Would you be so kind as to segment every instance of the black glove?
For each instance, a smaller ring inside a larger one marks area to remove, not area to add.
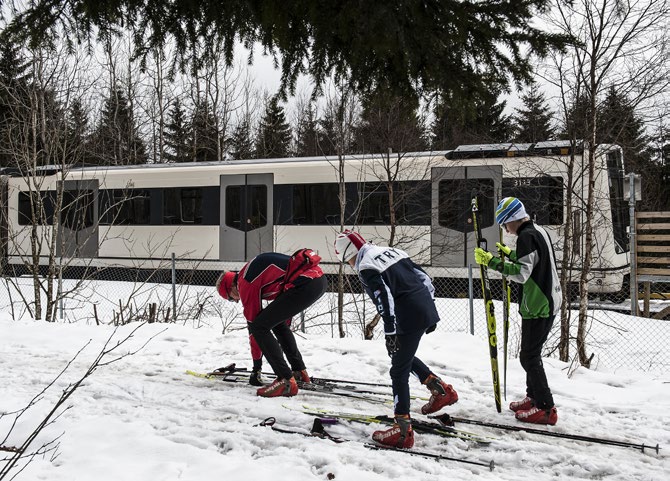
[[[261,373],[261,369],[260,368],[256,369],[254,368],[249,379],[249,384],[255,386],[263,386],[264,384],[262,381]]]
[[[400,341],[397,335],[386,335],[385,338],[386,348],[389,356],[391,357],[400,350]]]

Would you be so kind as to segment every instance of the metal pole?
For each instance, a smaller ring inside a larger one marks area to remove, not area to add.
[[[62,322],[64,315],[64,305],[62,293],[62,256],[59,259],[59,268],[58,287],[59,309],[59,317]]]
[[[473,298],[474,294],[473,283],[473,269],[472,264],[468,264],[468,287],[469,303],[470,325],[470,331],[471,335],[474,335],[474,309]]]
[[[171,260],[172,258],[172,297],[173,303],[172,316],[173,322],[176,322],[176,308],[177,304],[176,297],[176,260],[175,253],[172,253]]]
[[[630,226],[629,231],[630,253],[630,272],[629,277],[631,305],[631,315],[637,316],[638,312],[637,283],[636,241],[635,203],[635,175],[632,171],[629,175],[630,180],[629,185],[629,222]]]

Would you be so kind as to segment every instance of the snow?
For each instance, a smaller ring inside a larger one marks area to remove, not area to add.
[[[367,450],[362,444],[378,426],[343,422],[326,428],[331,434],[356,440],[338,445],[327,440],[278,433],[257,425],[268,416],[277,418],[277,427],[308,432],[314,418],[298,411],[303,405],[340,411],[392,415],[392,406],[301,391],[295,398],[257,398],[252,387],[197,378],[184,373],[188,369],[204,371],[232,362],[250,366],[245,330],[221,333],[221,328],[170,324],[131,324],[117,328],[106,325],[0,321],[0,382],[3,387],[0,402],[0,414],[20,410],[67,367],[63,375],[18,422],[3,446],[17,446],[42,420],[64,388],[81,377],[112,335],[111,347],[137,329],[131,338],[102,361],[140,349],[137,353],[98,368],[67,401],[68,408],[36,438],[32,450],[58,437],[57,457],[52,453],[35,457],[16,478],[23,480],[246,480],[250,479],[295,480],[371,480],[396,479],[425,481],[443,479],[538,480],[561,479],[667,480],[670,469],[670,385],[653,374],[595,372],[580,368],[575,370],[555,359],[544,360],[559,412],[559,424],[544,429],[656,445],[662,445],[659,453],[585,443],[467,425],[460,428],[496,438],[489,446],[478,445],[459,440],[417,434],[415,449],[482,462],[495,461],[496,470],[398,453]],[[445,410],[453,415],[515,425],[512,411],[495,412],[486,343],[466,333],[437,332],[423,338],[418,355],[459,392],[460,401]],[[318,376],[388,383],[388,360],[382,342],[299,334],[298,342],[310,372]],[[514,358],[508,368],[508,401],[523,396],[524,373]],[[0,417],[0,437],[8,433],[13,416]],[[426,396],[427,390],[412,379],[412,394]],[[416,419],[422,400],[412,402]]]

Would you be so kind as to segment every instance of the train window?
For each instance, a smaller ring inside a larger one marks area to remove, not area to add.
[[[478,193],[478,203],[479,213],[478,220],[482,229],[494,224],[494,180],[487,178],[474,178],[472,179],[449,179],[441,180],[438,185],[438,225],[460,232],[468,232],[473,230],[471,218],[472,198],[474,192]]]
[[[99,201],[100,209],[100,224],[105,225],[146,225],[150,224],[150,193],[148,189],[110,189],[100,191]]]
[[[202,190],[199,188],[189,188],[187,189],[181,189],[180,196],[180,219],[181,223],[185,223],[202,224]]]
[[[339,184],[333,183],[323,183],[319,184],[293,184],[292,225],[331,225],[338,224],[340,219]]]
[[[65,190],[63,193],[63,200],[61,212],[61,222],[63,227],[74,230],[79,230],[84,228],[93,226],[95,224],[94,211],[95,200],[93,191],[89,190]]]
[[[34,192],[20,191],[18,199],[19,206],[18,211],[18,219],[19,225],[32,225],[31,193],[36,200],[41,200],[36,209],[37,225],[53,225],[55,197],[56,191],[32,191]]]
[[[361,185],[360,196],[361,201],[357,220],[357,224],[361,225],[390,224],[389,195],[387,187],[384,183],[378,182],[371,183],[369,182]]]
[[[201,188],[167,188],[163,190],[163,225],[202,224],[202,193]]]
[[[247,195],[248,202],[247,206],[248,210],[247,223],[246,231],[250,231],[267,225],[267,185],[247,185]]]
[[[431,185],[430,181],[407,181],[405,182],[397,182],[394,188],[394,200],[397,223],[400,225],[431,225]]]
[[[563,190],[563,183],[561,177],[540,176],[533,177],[503,178],[502,193],[503,197],[513,196],[519,198],[523,203],[529,216],[536,222],[541,225],[562,225],[564,213]]]
[[[243,186],[239,185],[233,186],[225,186],[225,203],[226,207],[225,212],[225,221],[226,225],[235,229],[243,230],[242,219],[243,216],[242,211],[242,204]]]
[[[234,186],[226,186],[225,191],[225,200],[226,204],[225,221],[227,226],[246,232],[254,230],[267,225],[268,213],[268,200],[267,202],[268,191],[266,185],[236,185]]]

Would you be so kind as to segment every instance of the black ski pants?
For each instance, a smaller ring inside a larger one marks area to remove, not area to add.
[[[298,314],[313,304],[325,293],[327,286],[327,279],[323,276],[315,279],[302,278],[296,286],[280,294],[256,316],[254,320],[248,323],[249,332],[253,335],[263,354],[277,376],[286,380],[292,376],[292,371],[299,371],[306,368],[290,327],[285,321]],[[285,354],[290,366],[285,362],[284,355]]]
[[[522,319],[522,325],[520,359],[521,364],[526,373],[527,396],[534,400],[536,406],[542,409],[548,409],[553,407],[554,403],[551,391],[549,387],[542,361],[541,352],[553,324],[554,316],[547,318]]]
[[[416,375],[422,383],[426,380],[431,373],[430,369],[415,355],[424,332],[425,331],[419,330],[414,332],[398,335],[398,339],[400,343],[400,349],[391,356],[391,364],[390,375],[392,382],[392,388],[394,400],[394,414],[399,415],[409,414],[410,410],[410,399],[409,376],[411,372]]]

